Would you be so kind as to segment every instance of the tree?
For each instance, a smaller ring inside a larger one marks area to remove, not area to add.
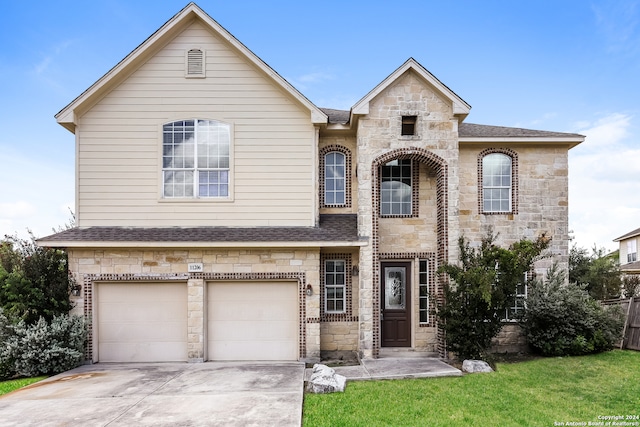
[[[569,282],[584,285],[588,293],[596,300],[601,300],[620,297],[622,288],[622,282],[618,259],[615,252],[611,254],[606,254],[605,248],[600,248],[594,247],[590,256],[587,250],[574,245],[570,250],[569,267]]]
[[[622,297],[628,298],[640,295],[640,275],[625,275],[622,280],[623,286],[623,293]]]
[[[506,307],[515,294],[517,286],[548,247],[551,239],[542,233],[535,241],[523,239],[513,244],[507,249],[495,245],[495,236],[490,231],[481,241],[477,249],[472,249],[464,237],[459,238],[460,261],[459,265],[447,264],[441,267],[439,271],[448,275],[452,281],[444,285],[444,302],[437,307],[437,314],[446,333],[447,349],[456,353],[459,359],[473,359],[482,358],[491,344],[491,340],[496,336],[502,327],[502,321]]]
[[[0,306],[8,317],[18,320],[22,320],[28,324],[37,323],[41,315],[49,322],[57,315],[68,313],[72,306],[69,296],[74,283],[68,272],[68,262],[66,252],[57,249],[40,247],[35,243],[35,239],[32,234],[30,240],[21,239],[15,236],[6,236],[0,244]]]

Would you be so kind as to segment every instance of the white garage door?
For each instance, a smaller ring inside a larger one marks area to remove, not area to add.
[[[187,361],[187,283],[130,283],[102,283],[97,285],[97,312],[98,362],[146,362]]]
[[[214,282],[208,284],[208,360],[298,360],[298,299],[296,282],[228,282],[222,283]]]

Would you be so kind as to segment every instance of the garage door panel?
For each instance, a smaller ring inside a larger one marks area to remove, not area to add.
[[[172,343],[120,343],[102,343],[100,350],[100,358],[102,362],[121,362],[123,359],[132,362],[147,362],[150,354],[162,354],[167,359],[159,361],[179,361],[184,359],[184,350],[182,346],[178,346]]]
[[[134,340],[141,343],[156,342],[179,342],[186,341],[187,336],[187,332],[183,322],[173,323],[157,322],[152,324],[144,323],[102,323],[99,329],[100,341],[104,343],[109,342],[128,342]]]
[[[255,344],[245,341],[226,341],[215,346],[208,357],[213,360],[292,360],[291,355],[297,353],[297,346],[289,341],[280,341],[260,342],[262,355],[269,355],[268,359],[249,355],[255,355]]]
[[[208,285],[208,359],[213,360],[296,360],[298,356],[299,317],[298,310],[298,282],[213,282]]]
[[[298,328],[290,322],[266,322],[259,324],[252,322],[222,321],[217,321],[212,324],[209,334],[213,340],[222,341],[233,341],[237,340],[239,336],[246,340],[261,341],[286,340],[296,336]]]
[[[149,322],[149,318],[155,321],[183,321],[183,313],[175,310],[176,301],[166,302],[152,302],[148,300],[143,303],[119,303],[115,302],[105,303],[99,303],[102,309],[101,320],[105,322],[121,322],[125,320],[132,322]],[[142,310],[140,304],[144,304],[145,306]]]
[[[286,310],[282,310],[282,305],[296,306],[296,301],[288,301],[283,300],[280,304],[274,304],[263,301],[237,301],[233,303],[227,300],[225,301],[213,301],[210,307],[210,318],[213,320],[231,320],[244,321],[248,320],[261,321],[286,321],[291,320],[291,314]]]
[[[142,282],[122,283],[101,283],[97,285],[98,360],[104,362],[144,362],[185,361],[187,357],[187,283],[148,283]]]

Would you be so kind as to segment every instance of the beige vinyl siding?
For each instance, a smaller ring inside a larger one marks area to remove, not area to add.
[[[76,133],[79,141],[78,156],[78,222],[81,227],[105,226],[310,226],[315,218],[316,140],[309,110],[298,103],[272,80],[250,64],[224,41],[196,21],[78,118]],[[194,118],[218,120],[230,124],[232,132],[231,200],[194,199],[190,200],[162,199],[162,125],[167,122]],[[206,51],[206,79],[188,79],[184,77],[186,49],[197,47]]]

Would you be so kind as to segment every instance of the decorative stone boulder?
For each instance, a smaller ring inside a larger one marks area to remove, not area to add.
[[[479,360],[463,360],[462,371],[470,373],[487,372],[494,372],[487,362]]]
[[[313,370],[307,385],[307,391],[312,393],[321,394],[337,392],[344,392],[346,385],[346,377],[335,373],[335,370],[325,365],[320,364],[316,364],[313,366]]]

